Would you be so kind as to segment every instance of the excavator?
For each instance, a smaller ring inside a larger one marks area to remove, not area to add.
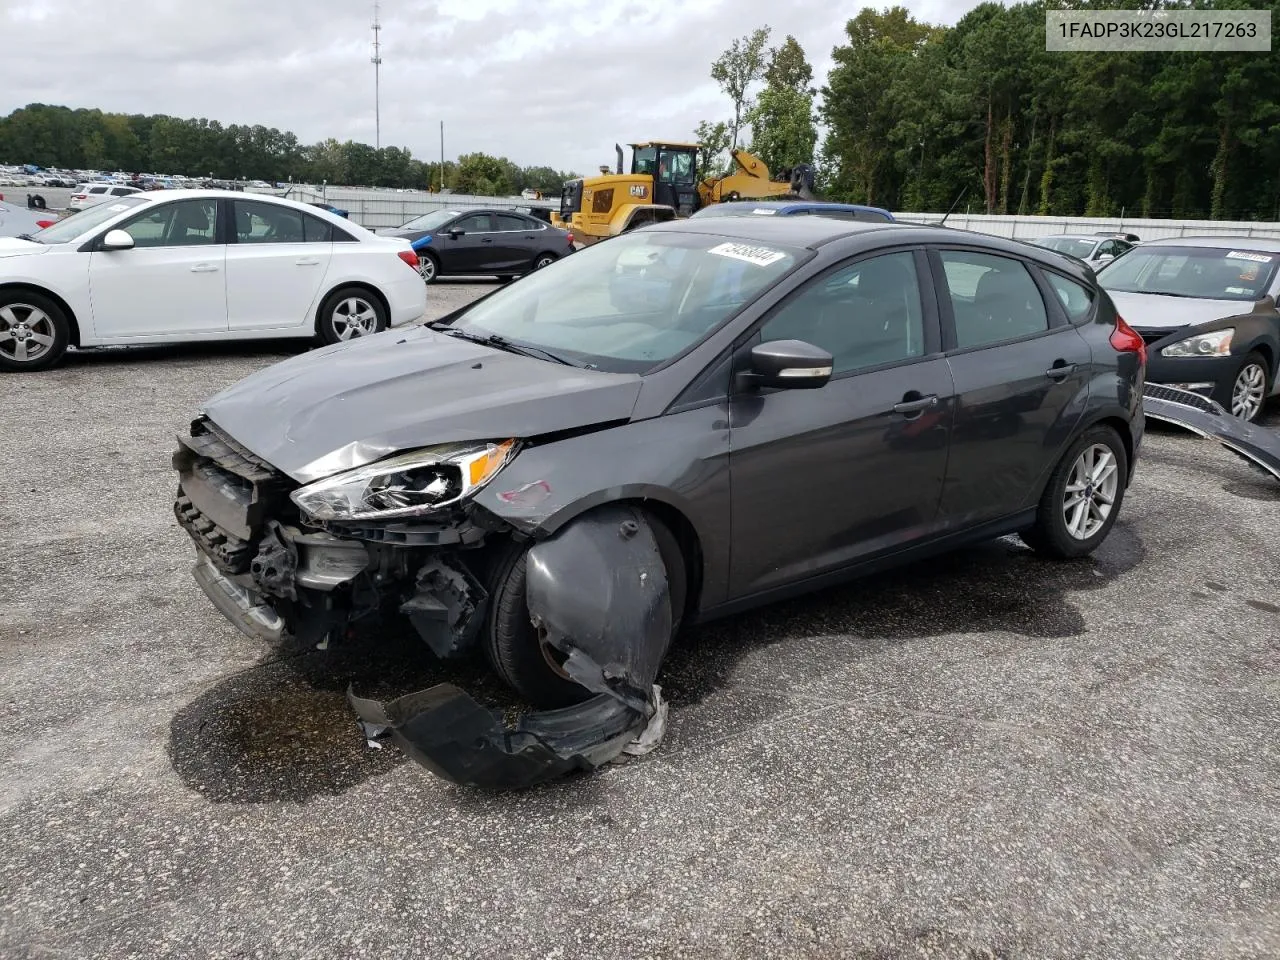
[[[715,203],[773,198],[813,199],[813,169],[805,163],[779,172],[776,180],[763,160],[739,148],[731,151],[735,169],[723,176],[701,176],[698,161],[702,147],[698,144],[653,141],[632,144],[631,172],[623,173],[623,148],[615,143],[617,159],[615,172],[602,165],[601,175],[571,180],[563,185],[559,211],[551,213],[552,224],[571,231],[576,241],[588,245],[647,224],[687,217],[699,209]]]

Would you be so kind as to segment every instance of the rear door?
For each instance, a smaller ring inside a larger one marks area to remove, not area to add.
[[[795,292],[766,318],[757,335],[741,347],[740,364],[755,342],[796,338],[828,350],[834,359],[832,380],[819,389],[770,390],[735,393],[730,401],[732,534],[731,591],[734,597],[752,595],[832,570],[926,537],[935,527],[946,468],[953,402],[951,372],[939,348],[935,299],[928,287],[929,266],[925,253],[908,249],[856,258],[828,270]]]
[[[1019,258],[957,247],[938,247],[930,254],[941,308],[943,340],[955,386],[957,404],[941,516],[946,525],[960,527],[1008,516],[1035,502],[1040,485],[1070,439],[1085,409],[1092,356],[1089,346],[1069,322],[1039,273]]]
[[[497,269],[518,273],[525,272],[531,269],[539,229],[532,220],[518,214],[493,214],[494,230],[489,254],[491,258],[490,265]]]
[[[236,198],[226,202],[233,215],[226,261],[228,322],[230,331],[295,330],[310,327],[332,255],[332,229],[328,223],[293,207],[256,200]]]

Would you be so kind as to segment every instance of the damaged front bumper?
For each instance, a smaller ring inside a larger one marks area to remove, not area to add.
[[[486,788],[527,786],[652,748],[666,718],[656,679],[672,631],[673,613],[665,568],[656,536],[639,509],[623,504],[599,507],[531,545],[525,562],[525,595],[537,642],[555,653],[561,672],[591,695],[577,706],[527,714],[511,725],[456,687],[445,683],[383,703],[348,694],[369,740],[385,735],[426,768],[455,783]],[[484,576],[487,540],[515,535],[497,518],[471,506],[430,521],[374,524],[344,532],[307,525],[289,498],[293,483],[206,420],[197,421],[173,458],[180,479],[173,512],[196,546],[195,579],[217,609],[243,633],[272,642],[290,639],[321,648],[349,636],[357,620],[390,613],[406,619],[432,653],[445,660],[474,651],[488,623],[489,595]]]
[[[1219,403],[1191,391],[1165,385],[1148,383],[1144,387],[1143,405],[1146,417],[1178,426],[1218,442],[1262,472],[1280,481],[1280,432],[1232,417]]]

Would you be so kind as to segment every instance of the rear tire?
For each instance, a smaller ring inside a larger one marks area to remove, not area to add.
[[[513,542],[502,545],[490,566],[486,586],[490,594],[490,612],[483,642],[486,656],[497,675],[534,706],[545,709],[564,707],[582,702],[595,695],[565,676],[553,662],[554,650],[544,649],[531,622],[526,600],[526,562],[529,545]],[[670,585],[673,619],[672,638],[679,632],[688,593],[686,567],[678,541],[665,525],[650,516],[649,521],[659,545]]]
[[[333,344],[384,331],[388,325],[387,311],[379,299],[368,290],[360,287],[344,287],[335,291],[324,300],[318,314],[318,326],[320,335],[326,344]]]
[[[553,254],[547,253],[543,253],[538,255],[533,264],[532,271],[543,269],[556,261],[557,257]]]
[[[439,277],[440,266],[438,262],[433,254],[424,251],[419,254],[419,272],[426,284],[434,283]]]
[[[57,363],[65,352],[70,341],[70,326],[65,314],[53,300],[38,293],[21,291],[0,292],[0,370],[19,372],[32,372],[47,369]]]
[[[1088,429],[1070,446],[1053,471],[1041,497],[1034,526],[1020,534],[1021,539],[1039,554],[1056,559],[1078,558],[1090,554],[1105,540],[1116,520],[1122,504],[1129,474],[1129,463],[1124,443],[1114,429],[1105,425],[1097,425]]]

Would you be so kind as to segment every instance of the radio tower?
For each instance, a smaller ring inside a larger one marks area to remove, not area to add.
[[[380,149],[380,67],[382,60],[380,54],[380,3],[375,0],[374,5],[374,19],[372,24],[373,36],[373,55],[370,62],[375,66],[375,134],[376,140],[375,145],[376,149]]]

